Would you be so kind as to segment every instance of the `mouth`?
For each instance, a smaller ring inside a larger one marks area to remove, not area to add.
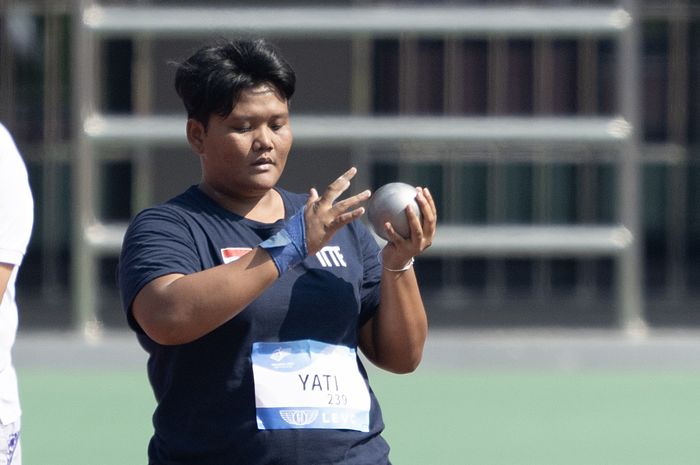
[[[263,167],[270,166],[275,164],[274,162],[271,158],[265,157],[263,157],[256,160],[252,163],[252,166],[259,167]]]

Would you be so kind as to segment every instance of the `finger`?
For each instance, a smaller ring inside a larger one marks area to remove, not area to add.
[[[366,211],[364,207],[361,207],[339,215],[338,220],[343,226],[355,220],[363,215]]]
[[[434,217],[438,216],[437,215],[437,210],[435,202],[433,197],[432,194],[427,187],[422,189],[423,193],[423,194],[428,202],[429,205]]]
[[[420,219],[410,206],[406,206],[405,210],[410,230],[410,237],[411,241],[415,244],[420,244],[423,238],[423,228]]]
[[[307,201],[307,205],[309,205],[316,201],[319,197],[318,193],[316,189],[312,187],[309,192],[309,196]]]
[[[317,209],[319,196],[317,191],[316,189],[312,187],[309,192],[309,196],[306,203],[306,207],[307,211],[311,211],[315,213],[316,213]]]
[[[389,221],[384,224],[384,229],[386,233],[387,239],[390,243],[397,244],[407,239],[397,233],[393,226]]]
[[[344,192],[350,187],[350,182],[357,172],[357,168],[352,167],[331,183],[327,188],[319,201],[326,203],[332,203]]]
[[[371,191],[366,189],[365,191],[343,200],[338,202],[333,206],[336,210],[340,212],[344,212],[352,208],[365,201],[371,197]]]
[[[420,213],[424,222],[428,222],[433,221],[436,215],[436,211],[434,207],[434,202],[432,202],[428,195],[427,189],[418,187],[416,196],[415,200],[418,205]]]
[[[416,197],[416,201],[419,207],[424,225],[436,222],[435,221],[435,211],[430,203],[429,199],[425,196],[425,190],[420,189]]]
[[[422,225],[424,236],[430,242],[436,231],[437,215],[436,209],[434,201],[427,188],[423,188],[420,195],[417,196],[417,200],[421,207],[422,217]]]
[[[326,232],[333,232],[339,229],[355,220],[360,217],[365,213],[365,209],[361,207],[354,210],[339,215],[335,217],[331,223],[326,227]]]

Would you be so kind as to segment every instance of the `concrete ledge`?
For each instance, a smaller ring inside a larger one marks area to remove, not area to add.
[[[618,331],[590,330],[453,330],[439,329],[430,332],[421,370],[545,370],[566,371],[589,370],[676,371],[700,371],[700,332],[683,330],[653,331],[645,335],[630,336]],[[146,370],[147,356],[131,332],[107,332],[98,339],[90,340],[75,332],[37,332],[19,333],[13,356],[18,369],[99,370]]]

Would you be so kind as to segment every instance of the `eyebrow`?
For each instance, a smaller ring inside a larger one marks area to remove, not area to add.
[[[250,115],[246,114],[240,115],[236,115],[232,111],[226,119],[230,118],[240,120],[247,120],[245,121],[251,120],[260,119],[260,115]],[[270,117],[264,119],[283,118],[289,117],[289,112],[280,112],[282,113],[277,113],[270,115]]]

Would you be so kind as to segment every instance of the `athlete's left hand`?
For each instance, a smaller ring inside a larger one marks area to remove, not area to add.
[[[351,186],[351,181],[357,172],[356,168],[352,167],[329,185],[320,197],[315,188],[311,188],[305,211],[306,242],[308,254],[312,255],[320,250],[327,243],[340,228],[359,218],[365,213],[365,209],[359,205],[364,202],[370,197],[371,193],[367,190],[343,200],[335,201]]]
[[[409,206],[405,209],[410,229],[410,234],[408,238],[404,238],[396,232],[389,222],[385,223],[385,227],[389,240],[383,251],[383,263],[385,268],[392,269],[402,269],[410,262],[412,258],[421,253],[432,244],[436,232],[437,218],[437,209],[433,198],[427,187],[416,187],[416,201],[422,214],[420,219]]]

